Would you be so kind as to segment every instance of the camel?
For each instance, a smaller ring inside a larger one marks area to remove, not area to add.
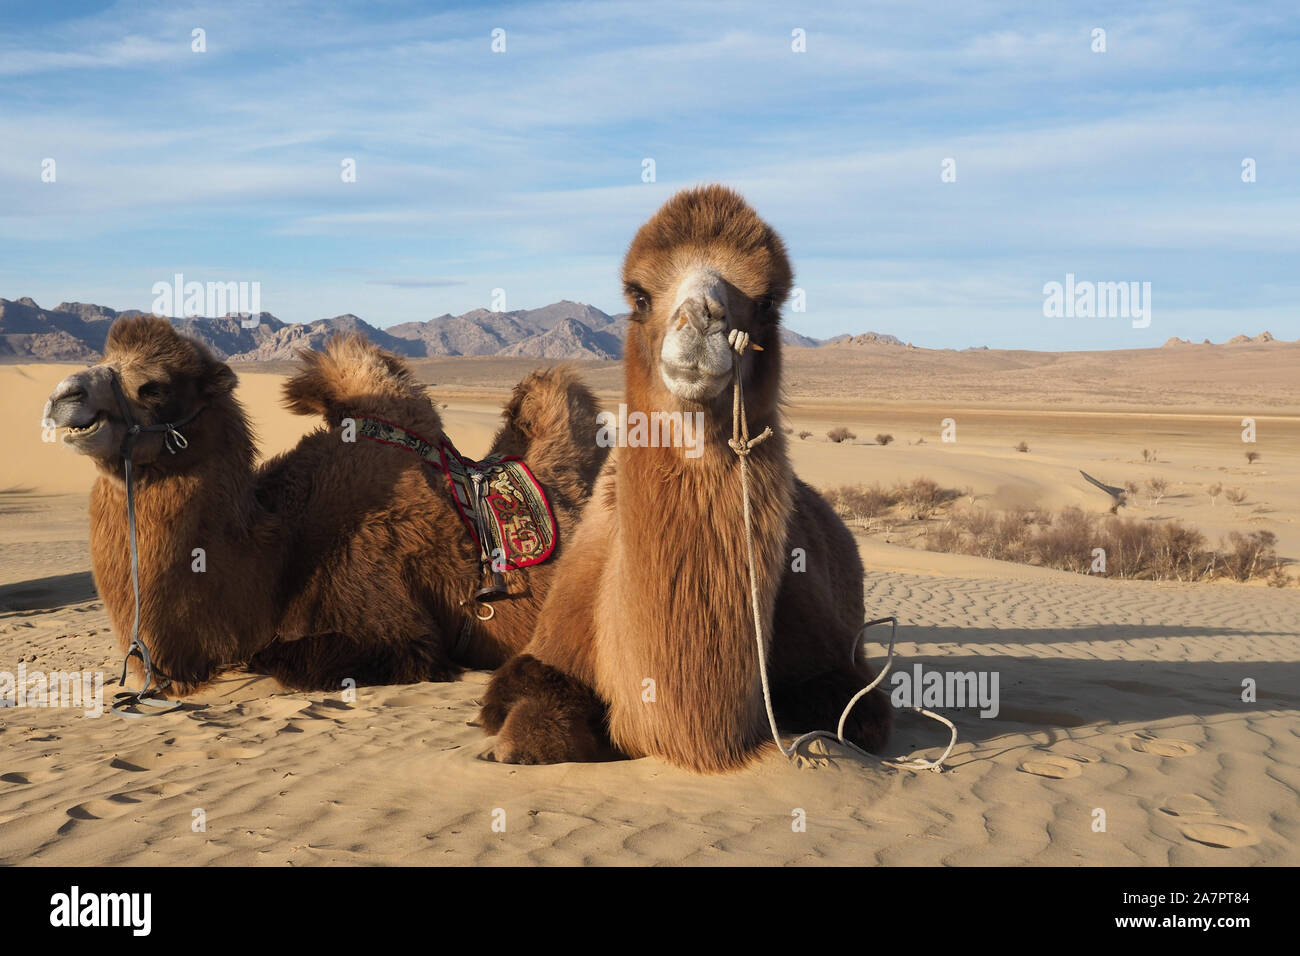
[[[237,376],[202,344],[177,333],[166,319],[144,316],[118,319],[110,330],[103,361],[58,383],[45,408],[47,422],[60,428],[64,444],[93,459],[99,473],[89,496],[93,576],[123,650],[127,650],[134,614],[122,452],[130,417],[147,426],[186,420],[175,434],[145,430],[136,437],[132,455],[141,591],[140,634],[157,670],[182,697],[239,663],[297,690],[339,689],[349,678],[355,686],[452,680],[463,668],[494,668],[526,644],[556,566],[554,560],[504,574],[507,594],[487,611],[469,599],[480,580],[480,552],[453,503],[445,476],[406,448],[346,435],[347,426],[368,415],[403,427],[436,445],[444,430],[437,409],[404,361],[355,335],[333,337],[321,352],[303,352],[301,369],[284,384],[285,403],[294,413],[323,416],[323,426],[303,437],[295,448],[260,464],[247,415],[233,393]],[[515,388],[492,450],[527,458],[561,527],[576,521],[606,452],[597,447],[589,425],[596,415],[594,399],[569,367],[533,372]]]
[[[858,653],[857,636],[863,620],[863,568],[853,537],[825,500],[793,474],[780,421],[780,311],[793,279],[783,240],[735,192],[717,185],[678,192],[638,231],[624,260],[623,283],[632,312],[624,355],[627,412],[700,414],[704,422],[704,448],[618,446],[604,465],[543,607],[531,643],[492,676],[478,720],[495,739],[491,753],[501,762],[531,764],[654,755],[689,770],[708,773],[741,769],[769,746],[754,629],[737,456],[732,449],[732,379],[737,347],[748,423],[755,434],[770,426],[772,435],[749,452],[757,583],[775,712],[781,725],[793,731],[834,728],[845,705],[875,674]],[[888,740],[893,714],[886,694],[875,689],[857,704],[846,725],[846,740],[878,752]]]

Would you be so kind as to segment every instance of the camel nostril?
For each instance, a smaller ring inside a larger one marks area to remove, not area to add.
[[[65,402],[84,402],[87,397],[86,389],[76,382],[65,382],[60,385],[49,399],[51,406],[59,405]]]

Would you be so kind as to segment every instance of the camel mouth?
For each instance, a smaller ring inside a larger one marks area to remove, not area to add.
[[[662,378],[669,391],[679,399],[698,403],[707,401],[714,398],[721,393],[732,377],[732,369],[729,365],[720,370],[701,365],[682,366],[663,363],[661,367]]]
[[[91,436],[101,428],[107,419],[107,413],[100,411],[88,423],[81,425],[68,425],[64,427],[63,441],[67,444],[74,444]]]

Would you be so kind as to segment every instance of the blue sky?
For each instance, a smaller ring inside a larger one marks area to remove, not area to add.
[[[1270,329],[1278,338],[1300,339],[1300,13],[1293,4],[1161,3],[630,3],[440,4],[418,3],[1,3],[0,21],[0,296],[149,308],[152,285],[181,271],[189,281],[260,281],[263,308],[293,322],[352,312],[379,326],[489,306],[493,288],[505,289],[507,309],[536,307],[564,297],[620,312],[619,261],[636,227],[677,188],[711,180],[734,184],[787,239],[807,306],[786,324],[811,335],[880,330],[929,347],[1126,348]],[[1141,330],[1124,318],[1044,318],[1043,285],[1069,273],[1086,280],[1151,282],[1152,324]],[[341,182],[341,162],[356,160],[357,182]],[[1255,159],[1257,182],[1242,183],[1243,158]],[[56,160],[56,182],[41,182],[43,159]],[[191,52],[193,29],[205,30],[207,52]],[[944,159],[956,160],[956,182],[940,181]],[[642,183],[643,159],[655,160],[656,182]],[[806,31],[806,53],[791,50],[794,29]],[[505,30],[506,52],[491,52],[495,28]],[[1106,52],[1093,52],[1095,28],[1105,29]]]

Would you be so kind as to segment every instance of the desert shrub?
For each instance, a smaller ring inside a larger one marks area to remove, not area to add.
[[[798,436],[801,440],[805,440],[813,434],[811,431],[806,430],[802,430],[798,432]]]
[[[910,483],[897,485],[893,493],[905,506],[909,517],[920,520],[928,519],[940,505],[955,496],[944,492],[935,482],[927,478],[915,478]]]
[[[1140,489],[1137,483],[1133,481],[1127,481],[1124,485],[1124,489],[1127,495],[1131,497],[1135,497],[1139,494]]]
[[[869,487],[861,485],[853,486],[842,486],[825,490],[821,493],[835,512],[844,520],[862,522],[879,516],[895,505],[898,501],[897,497],[882,488],[879,483]]]
[[[887,445],[893,441],[893,436],[890,434],[881,433],[876,435],[876,442],[880,445]]]
[[[846,427],[841,426],[830,429],[826,434],[828,439],[833,442],[838,443],[855,440],[857,436]]]
[[[1091,564],[1093,548],[1101,546],[1094,516],[1076,507],[1068,507],[1037,528],[1032,541],[1032,555],[1036,560],[1031,562],[1051,567],[1078,572],[1087,571]]]
[[[1029,447],[1027,443],[1022,441],[1015,446],[1015,451],[1022,453],[1026,453],[1030,451]]]
[[[1214,506],[1217,498],[1223,493],[1223,487],[1221,483],[1216,483],[1207,488],[1207,493],[1211,500],[1211,505]]]
[[[1234,581],[1247,581],[1254,577],[1267,577],[1282,564],[1275,551],[1276,536],[1272,531],[1260,530],[1246,534],[1231,532],[1226,545],[1221,541],[1217,565],[1224,575]]]
[[[1253,464],[1261,458],[1260,453],[1256,451],[1247,451],[1245,456],[1249,464]]]
[[[963,553],[1084,573],[1091,572],[1094,548],[1105,550],[1107,576],[1130,579],[1196,581],[1220,576],[1240,581],[1262,578],[1275,587],[1288,587],[1292,582],[1275,550],[1276,538],[1271,532],[1234,533],[1217,549],[1208,549],[1203,533],[1178,521],[1156,522],[1110,516],[1104,519],[1070,506],[1054,514],[1015,510],[999,514],[982,509],[967,509],[926,534],[924,545],[928,549]]]
[[[1246,501],[1247,495],[1245,491],[1239,487],[1235,487],[1225,490],[1224,495],[1229,502],[1235,506],[1239,506]]]
[[[926,550],[948,553],[964,553],[961,540],[962,530],[956,521],[950,520],[926,529],[925,544]]]
[[[1160,500],[1167,492],[1168,488],[1168,481],[1162,477],[1154,477],[1147,479],[1146,484],[1149,497],[1154,504],[1158,505]]]
[[[1151,451],[1145,448],[1142,450],[1142,454],[1144,462],[1150,462],[1152,455]]]
[[[1213,564],[1213,558],[1204,550],[1205,539],[1202,533],[1177,521],[1159,524],[1154,543],[1154,553],[1151,564],[1152,576],[1158,580],[1194,581],[1208,574]]]

